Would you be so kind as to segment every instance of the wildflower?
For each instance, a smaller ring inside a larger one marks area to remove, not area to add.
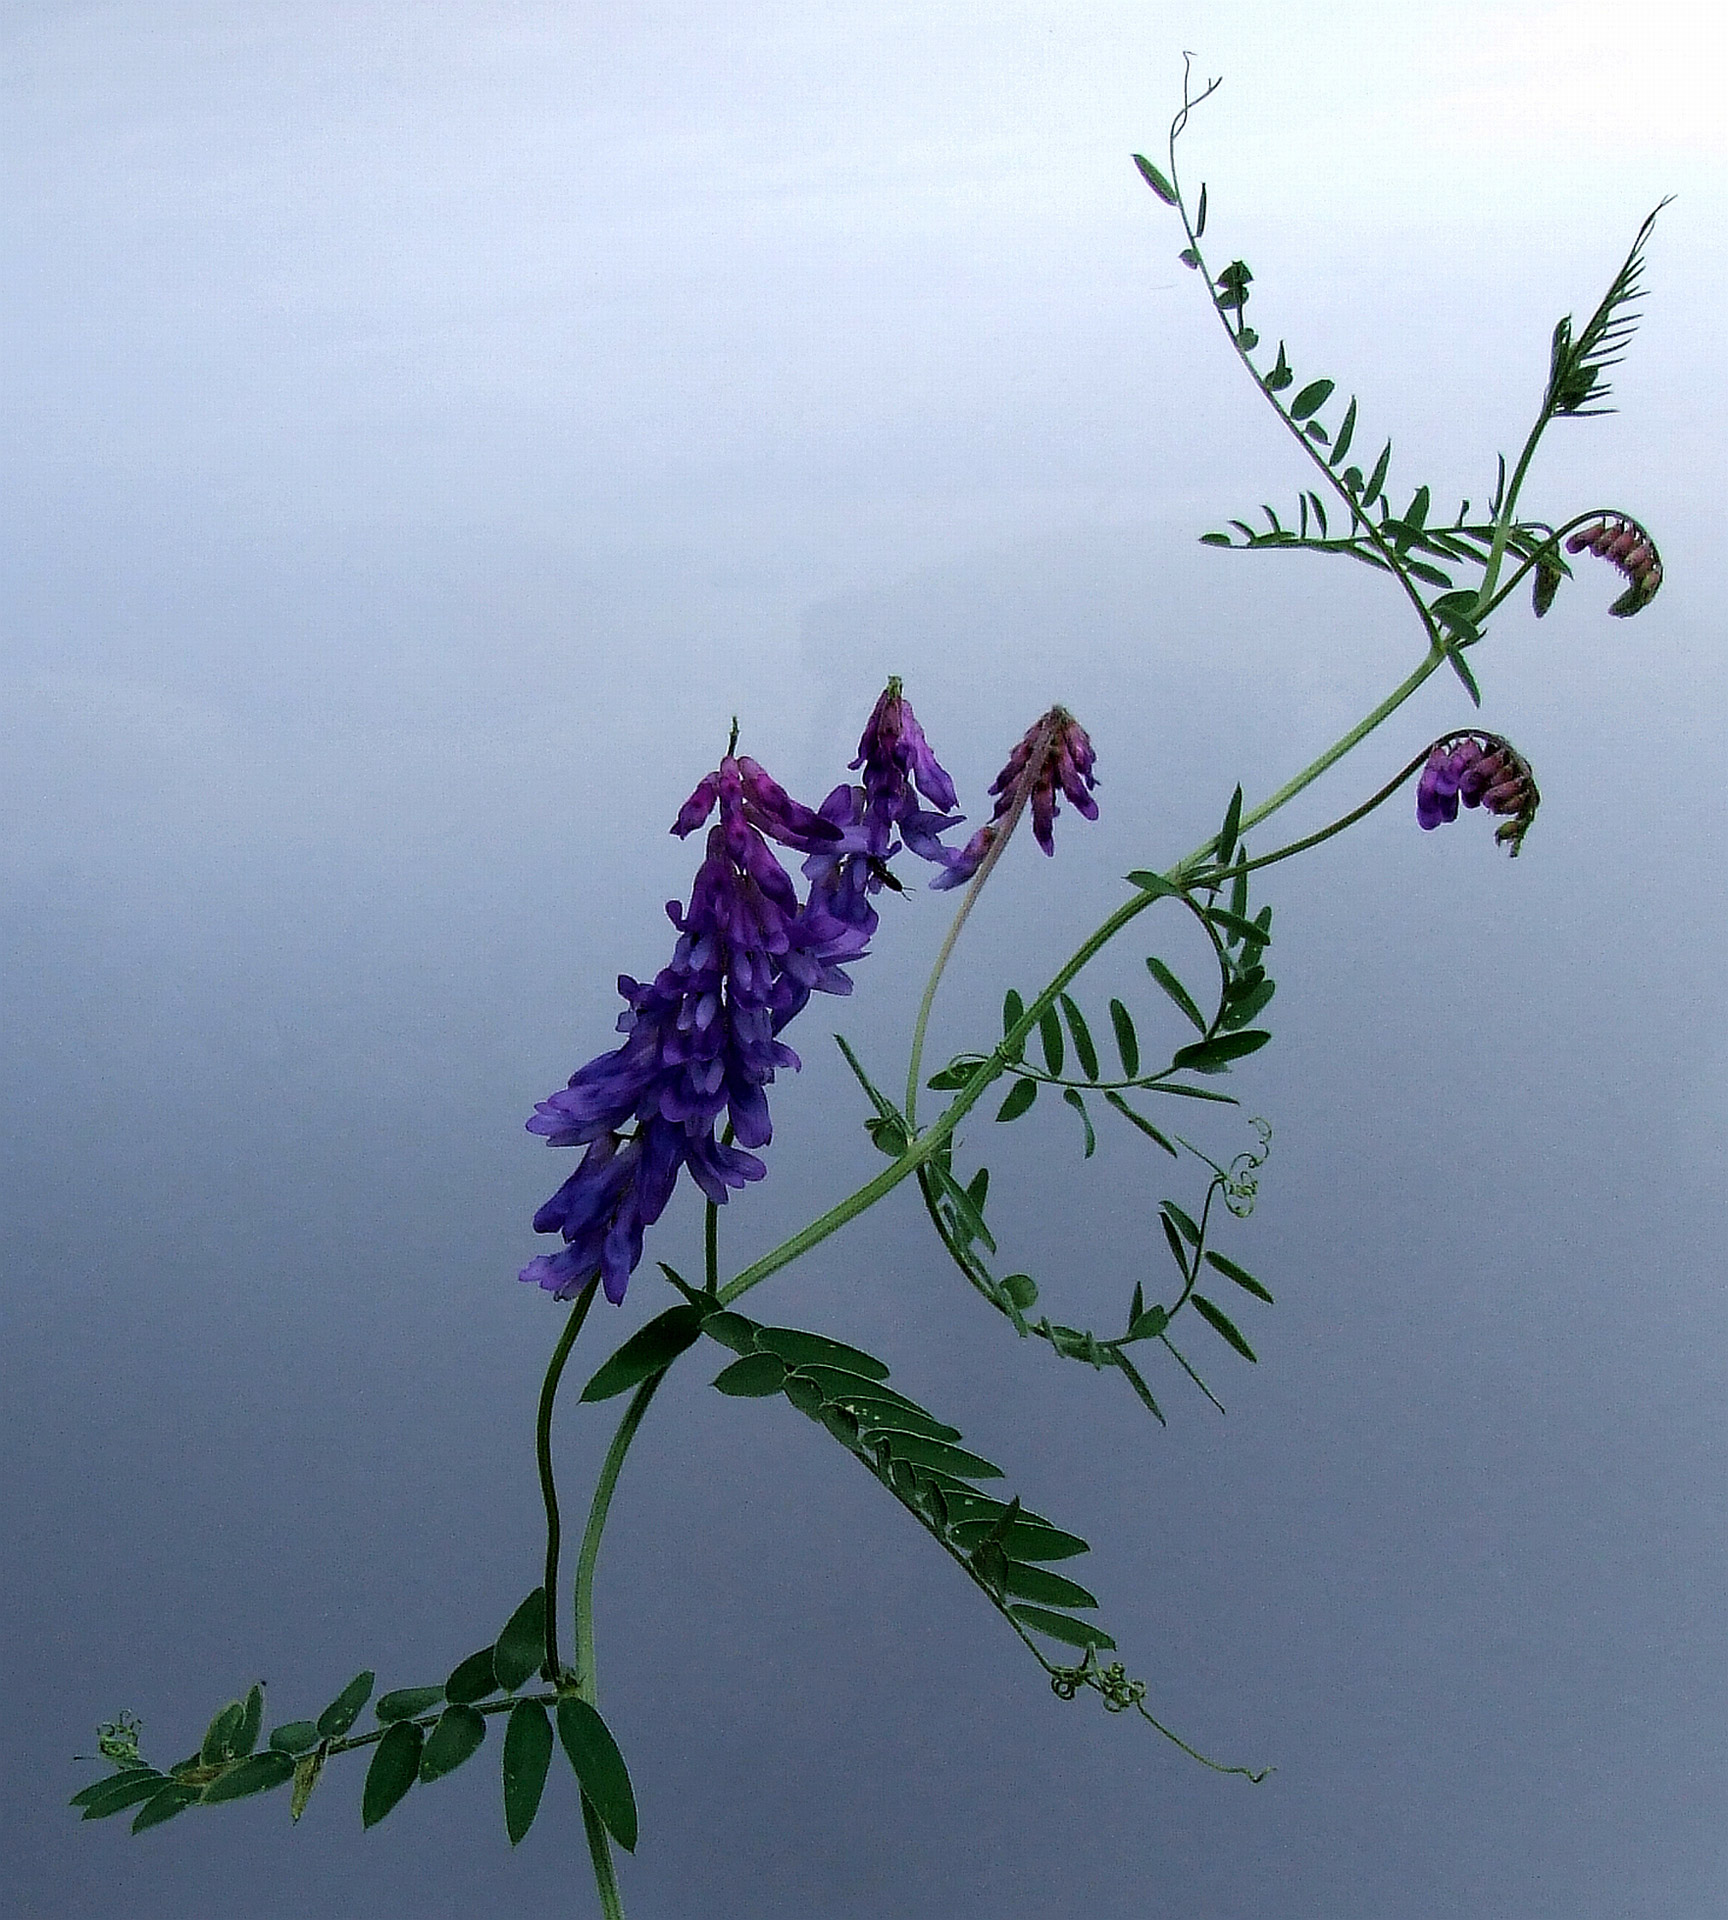
[[[1573,534],[1566,542],[1567,552],[1576,554],[1586,549],[1611,561],[1628,579],[1629,585],[1608,610],[1613,617],[1632,617],[1654,598],[1663,580],[1660,557],[1650,535],[1634,521],[1626,517],[1606,518]]]
[[[1065,709],[1057,705],[1026,731],[988,791],[997,796],[991,820],[961,850],[945,855],[945,870],[931,884],[944,890],[965,884],[977,872],[1002,834],[1010,831],[1029,798],[1035,839],[1047,855],[1053,855],[1053,822],[1059,808],[1058,789],[1088,820],[1098,818],[1098,805],[1093,799],[1095,754],[1086,732]]]
[[[848,993],[852,982],[840,963],[862,954],[869,935],[814,903],[801,907],[794,886],[768,842],[808,853],[840,844],[839,826],[790,798],[753,759],[729,754],[681,807],[672,831],[691,834],[718,808],[687,908],[670,901],[666,910],[679,935],[671,962],[648,984],[620,976],[622,1045],[580,1067],[566,1088],[539,1104],[527,1127],[554,1145],[587,1147],[579,1166],[535,1216],[535,1230],[563,1236],[564,1248],[531,1261],[520,1276],[566,1299],[598,1273],[610,1301],[620,1301],[641,1255],[644,1231],[660,1217],[684,1169],[716,1205],[766,1171],[751,1149],[768,1144],[772,1130],[765,1090],[780,1067],[798,1068],[798,1056],[776,1036],[815,991]],[[737,1145],[714,1137],[723,1113]]]
[[[1515,858],[1534,819],[1540,798],[1529,764],[1500,736],[1484,733],[1445,736],[1432,747],[1417,787],[1416,808],[1418,825],[1426,832],[1457,818],[1460,803],[1469,808],[1481,807],[1505,819],[1494,836]]]
[[[823,800],[820,815],[840,831],[840,839],[807,858],[803,869],[811,884],[808,912],[821,912],[870,936],[879,922],[870,898],[885,886],[900,889],[886,862],[903,847],[921,859],[944,864],[956,856],[940,842],[940,833],[962,821],[953,782],[934,756],[897,677],[892,677],[867,722],[851,769],[864,771],[861,786],[842,782]]]

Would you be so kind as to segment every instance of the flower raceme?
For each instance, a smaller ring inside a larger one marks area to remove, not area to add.
[[[1444,736],[1432,746],[1417,788],[1416,807],[1418,825],[1426,832],[1457,818],[1460,802],[1467,808],[1480,807],[1505,819],[1494,836],[1515,858],[1534,819],[1540,797],[1528,763],[1500,736],[1483,733]]]
[[[1058,789],[1085,819],[1096,820],[1099,808],[1093,798],[1095,754],[1086,732],[1065,708],[1054,706],[1027,730],[991,786],[996,799],[991,821],[979,830],[963,849],[943,855],[945,869],[931,884],[937,889],[950,889],[969,882],[990,855],[1000,835],[1011,829],[1029,799],[1035,839],[1047,855],[1053,855],[1053,823],[1059,808]]]
[[[1662,568],[1659,554],[1649,534],[1630,518],[1606,518],[1573,534],[1566,542],[1566,551],[1575,555],[1586,549],[1612,562],[1630,581],[1627,588],[1608,610],[1612,616],[1625,618],[1637,613],[1654,598],[1662,582]]]
[[[817,992],[847,995],[853,985],[844,965],[862,957],[879,920],[868,896],[892,880],[885,862],[899,849],[893,834],[928,860],[947,856],[936,837],[945,821],[919,807],[912,787],[945,813],[958,803],[895,680],[881,698],[859,745],[864,785],[837,787],[818,813],[794,800],[751,757],[728,755],[682,806],[671,831],[688,837],[717,812],[687,906],[666,904],[678,937],[671,961],[647,984],[620,975],[622,1045],[579,1068],[565,1088],[539,1103],[527,1126],[553,1145],[586,1148],[578,1167],[534,1217],[535,1231],[562,1235],[563,1248],[530,1261],[520,1276],[566,1299],[599,1274],[609,1300],[620,1302],[642,1253],[644,1233],[662,1214],[684,1169],[716,1205],[767,1171],[752,1149],[767,1145],[773,1135],[766,1092],[780,1067],[799,1068],[798,1056],[777,1036]],[[769,842],[807,856],[808,896],[803,900]],[[730,1133],[715,1137],[723,1115]]]

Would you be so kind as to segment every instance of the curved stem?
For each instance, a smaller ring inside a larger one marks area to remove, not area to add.
[[[962,930],[988,878],[1004,852],[1021,817],[1047,753],[1056,724],[1055,714],[1047,715],[1034,743],[1019,789],[977,871],[969,885],[929,976],[915,1021],[909,1061],[905,1101],[905,1116],[909,1132],[913,1129],[927,1025],[940,981]]]
[[[936,1122],[916,1138],[888,1168],[744,1270],[717,1293],[723,1307],[797,1259],[857,1217],[932,1158],[1025,1043],[1048,1007],[1105,945],[1162,895],[1141,891],[1116,909],[1081,945],[986,1058]],[[1240,819],[1243,832],[1267,819],[1315,781],[1410,698],[1438,668],[1446,656],[1432,652],[1381,703],[1272,796]],[[1217,849],[1218,837],[1214,835],[1173,866],[1168,875],[1174,885],[1187,884],[1196,868]]]
[[[583,1823],[602,1912],[606,1920],[626,1920],[608,1835],[600,1818],[585,1794],[581,1798]]]
[[[653,1397],[666,1374],[664,1368],[639,1385],[612,1439],[597,1479],[579,1552],[574,1598],[576,1643],[576,1688],[581,1697],[595,1705],[597,1691],[592,1596],[600,1542],[624,1459]]]
[[[595,1296],[597,1277],[578,1295],[550,1359],[540,1395],[536,1425],[536,1455],[546,1519],[545,1588],[545,1651],[542,1671],[544,1679],[556,1684],[560,1674],[556,1628],[556,1602],[561,1539],[561,1524],[551,1451],[551,1427],[554,1404],[563,1370]]]

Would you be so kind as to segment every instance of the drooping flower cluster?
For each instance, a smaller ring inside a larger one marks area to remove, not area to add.
[[[1567,551],[1574,555],[1586,550],[1611,561],[1628,578],[1629,586],[1609,608],[1611,616],[1625,618],[1636,614],[1654,598],[1662,582],[1662,568],[1659,554],[1649,534],[1634,521],[1623,517],[1604,519],[1573,534],[1566,542]]]
[[[841,782],[823,801],[819,814],[840,831],[840,839],[806,859],[804,871],[811,883],[810,901],[872,936],[879,922],[870,898],[886,885],[900,890],[886,863],[901,847],[924,860],[944,865],[957,857],[938,836],[963,820],[952,780],[936,759],[896,676],[880,697],[861,736],[852,769],[864,771],[862,785]]]
[[[996,796],[992,817],[959,852],[945,855],[945,870],[931,884],[938,889],[956,888],[970,880],[984,862],[1004,828],[1003,823],[1029,799],[1035,838],[1046,855],[1053,855],[1053,823],[1059,807],[1058,788],[1082,816],[1095,821],[1099,809],[1093,797],[1095,755],[1087,733],[1067,710],[1056,705],[1029,728],[988,790]]]
[[[1534,819],[1541,798],[1528,763],[1500,736],[1485,733],[1444,736],[1432,746],[1416,790],[1417,824],[1426,832],[1457,818],[1460,802],[1467,808],[1480,807],[1504,818],[1494,837],[1515,858]]]
[[[687,837],[718,811],[687,907],[666,905],[679,936],[671,962],[648,984],[620,976],[622,1045],[579,1068],[567,1087],[539,1104],[527,1127],[554,1145],[587,1148],[576,1170],[534,1217],[536,1231],[561,1234],[565,1246],[528,1263],[520,1276],[566,1299],[599,1274],[609,1300],[620,1301],[642,1253],[644,1234],[667,1206],[682,1169],[716,1205],[766,1171],[756,1153],[772,1136],[766,1091],[780,1067],[798,1068],[798,1056],[777,1037],[816,992],[850,993],[846,964],[863,956],[878,922],[868,896],[893,880],[885,863],[899,848],[893,835],[927,859],[947,856],[936,837],[944,821],[919,807],[911,783],[938,808],[950,811],[958,802],[895,681],[889,684],[859,744],[863,786],[840,785],[817,813],[790,798],[751,757],[728,755],[681,807],[672,831]],[[805,854],[812,884],[804,901],[768,842]],[[715,1136],[724,1115],[732,1140]]]

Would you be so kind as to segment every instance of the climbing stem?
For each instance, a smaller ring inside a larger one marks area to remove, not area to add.
[[[546,1520],[546,1539],[544,1588],[546,1597],[543,1677],[556,1685],[560,1673],[556,1627],[556,1602],[561,1541],[561,1524],[551,1451],[551,1425],[556,1395],[567,1360],[591,1306],[597,1285],[597,1277],[582,1290],[572,1307],[550,1359],[540,1395],[536,1426],[536,1455]]]

